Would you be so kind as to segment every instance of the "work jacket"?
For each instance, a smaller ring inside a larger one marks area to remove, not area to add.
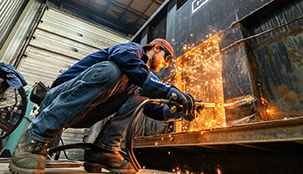
[[[59,76],[55,81],[52,86],[53,87],[57,86],[77,76],[82,72],[91,66],[97,63],[104,61],[113,61],[119,68],[128,78],[130,83],[138,86],[142,87],[144,82],[148,76],[149,70],[146,64],[148,60],[148,57],[142,47],[138,44],[133,42],[128,42],[130,43],[125,43],[117,45],[104,49],[100,50],[89,55],[79,61],[66,71]]]
[[[99,62],[106,61],[113,61],[126,76],[129,80],[128,86],[133,84],[142,87],[148,75],[149,70],[146,64],[148,60],[148,57],[145,52],[143,48],[139,44],[132,42],[128,42],[130,43],[125,43],[113,46],[93,53],[87,56],[79,61],[66,71],[59,76],[55,81],[52,86],[53,87],[57,86],[75,77],[88,68],[93,65]],[[144,114],[154,119],[159,120],[164,120],[163,111],[163,106],[161,105],[151,104],[146,106],[144,110]]]

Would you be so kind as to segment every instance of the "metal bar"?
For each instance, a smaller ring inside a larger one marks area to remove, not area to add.
[[[154,2],[153,0],[141,14],[140,17],[133,23],[136,24],[139,20],[140,18],[141,20],[141,15],[142,17],[145,13],[150,7],[153,3]],[[161,4],[160,3],[160,5],[161,5]]]
[[[121,20],[128,10],[134,1],[135,0],[131,0],[131,2],[129,4],[124,10],[118,20],[121,22]],[[140,16],[139,17],[140,19]]]
[[[103,12],[103,14],[104,16],[106,12],[110,5],[114,3],[111,3],[114,1],[107,1],[109,0],[105,1],[107,2],[107,6],[106,4],[105,9]]]
[[[118,7],[123,8],[125,8],[125,5],[116,1],[114,1],[113,4]],[[137,16],[141,15],[140,14],[140,12],[136,10],[131,8],[133,11],[129,10],[127,11]],[[145,16],[141,16],[141,17],[146,19],[147,21],[148,17],[144,15]]]
[[[151,0],[152,2],[160,6],[162,4],[157,2],[158,1],[152,0]]]
[[[87,8],[88,8],[92,1],[93,0],[88,0],[85,6]]]
[[[143,137],[138,137],[134,139],[134,143],[133,147],[137,148],[154,147],[186,146],[194,146],[217,145],[235,144],[258,143],[283,142],[296,141],[303,141],[303,117],[296,118],[285,120],[271,121],[252,124],[230,127],[225,127],[221,128],[204,130],[200,131],[176,133],[167,135],[162,135]]]
[[[103,15],[98,12],[98,11],[90,9],[91,8],[86,8],[75,3],[64,3],[64,6],[69,8],[80,12],[84,14],[82,15],[88,15],[86,16],[91,18],[92,17],[97,19],[95,20],[104,26],[110,26],[110,28],[115,28],[117,32],[118,31],[125,34],[130,32],[129,27],[129,25],[125,24],[124,24],[109,16],[104,14],[103,17],[98,17]]]
[[[163,8],[168,4],[170,0],[165,0],[165,1],[153,14],[144,24],[139,30],[140,31],[137,31],[133,37],[132,37],[130,41],[133,41],[143,30],[143,28],[144,30],[146,26],[147,28],[147,26]]]

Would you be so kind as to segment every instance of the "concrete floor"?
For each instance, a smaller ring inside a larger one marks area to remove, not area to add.
[[[83,166],[81,165],[80,167],[68,168],[46,168],[45,170],[45,174],[76,174],[89,173],[85,171]],[[8,168],[10,160],[9,158],[0,158],[0,174],[12,174],[9,172],[9,168]],[[139,174],[173,174],[172,172],[168,172],[155,170],[145,169],[140,169],[138,173]],[[108,173],[109,172],[105,169],[103,169],[104,173]]]

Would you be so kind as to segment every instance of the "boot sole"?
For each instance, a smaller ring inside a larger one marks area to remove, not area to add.
[[[112,174],[131,174],[138,173],[133,169],[111,169],[110,172]]]
[[[107,169],[105,170],[110,170],[109,174],[133,174],[137,172],[133,169],[110,169],[107,167],[101,164],[97,163],[95,163],[85,162],[84,164],[84,168],[87,172],[96,173],[105,173],[103,172],[102,172],[102,168]]]
[[[85,171],[92,173],[102,173],[102,168],[104,168],[108,170],[109,170],[108,168],[103,165],[96,163],[86,162],[83,164],[84,166]]]
[[[15,174],[43,174],[45,173],[44,170],[36,169],[26,169],[18,167],[11,161],[9,165],[9,169],[10,173]]]

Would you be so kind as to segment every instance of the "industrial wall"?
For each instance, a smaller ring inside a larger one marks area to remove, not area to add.
[[[207,103],[212,105],[204,110],[204,114],[198,116],[194,123],[176,122],[174,130],[184,131],[205,129],[274,120],[279,120],[302,116],[302,72],[301,68],[302,54],[302,46],[303,0],[284,1],[280,0],[255,0],[243,1],[197,0],[179,1],[175,0],[166,4],[141,29],[131,40],[143,44],[148,42],[157,37],[164,37],[173,44],[175,53],[173,66],[156,74],[163,80],[175,84],[180,89]],[[162,127],[163,134],[170,126],[163,127],[161,122],[153,121],[145,129],[148,134]],[[225,124],[220,122],[224,120]]]
[[[12,26],[8,33],[9,37],[3,39],[4,45],[0,51],[1,55],[0,61],[13,65],[24,77],[28,84],[25,88],[25,91],[41,80],[46,86],[50,86],[57,76],[66,70],[78,61],[91,53],[120,43],[124,43],[129,41],[129,39],[113,31],[106,29],[101,26],[97,26],[53,8],[49,8],[50,4],[45,4],[44,1],[36,0],[31,0],[28,2],[23,1],[25,6],[23,12],[21,8],[6,8],[14,12],[21,10],[20,15],[16,18],[17,22],[14,20],[10,20],[11,23],[6,23],[7,26]],[[63,142],[67,144],[83,142],[84,132],[87,129],[66,129],[62,135]],[[83,159],[83,149],[74,149],[67,152],[67,156],[72,159]],[[60,158],[65,158],[62,152]],[[9,18],[13,13],[7,16]],[[2,0],[0,5],[3,5]],[[10,3],[3,3],[5,5]]]
[[[14,26],[20,15],[20,12],[22,12],[24,8],[28,1],[24,0],[7,1],[3,0],[1,1],[0,2],[0,34],[1,32],[0,41],[0,48],[3,46],[4,42],[7,38],[11,30]]]
[[[41,81],[50,86],[56,77],[78,61],[91,53],[107,47],[121,43],[124,43],[128,41],[127,39],[110,32],[74,17],[53,9],[47,9],[40,21],[30,41],[18,66],[18,69],[23,75],[29,84],[26,88],[33,86],[37,80]]]
[[[40,0],[31,0],[27,1],[22,1],[24,8],[16,8],[16,6],[3,8],[4,11],[6,8],[9,13],[3,15],[3,17],[8,20],[1,26],[1,29],[5,29],[2,36],[1,40],[0,55],[0,61],[5,63],[14,65],[22,46],[26,41],[30,31],[32,28],[34,23],[37,18],[37,15],[41,9],[41,5],[42,5]],[[1,1],[5,4],[11,4],[19,1]]]

